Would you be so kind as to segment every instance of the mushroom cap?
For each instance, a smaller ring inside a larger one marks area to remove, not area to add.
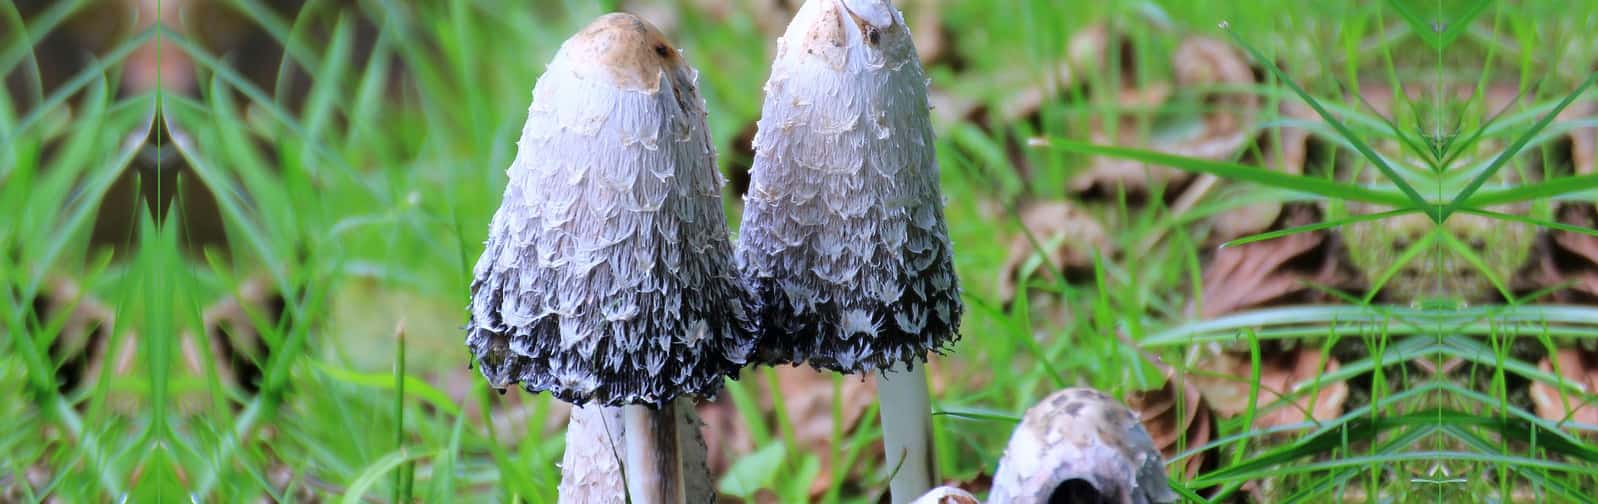
[[[981,501],[971,494],[960,488],[948,486],[942,486],[934,488],[911,502],[911,504],[981,504]]]
[[[570,70],[579,80],[605,82],[620,88],[653,93],[657,90],[664,74],[693,71],[656,27],[635,15],[624,13],[610,13],[599,17],[564,43],[560,51],[571,65]]]
[[[716,168],[702,100],[695,87],[696,73],[650,24],[627,13],[604,15],[564,43],[537,84],[501,205],[493,219],[486,247],[475,268],[466,343],[485,377],[499,389],[518,383],[531,392],[548,391],[560,399],[580,405],[593,400],[607,405],[660,404],[684,394],[711,396],[744,365],[754,342],[750,300],[735,267],[720,193],[723,181]]]
[[[962,306],[946,228],[927,97],[927,82],[901,14],[884,0],[809,0],[802,6],[779,42],[754,143],[755,155],[739,238],[738,261],[761,307],[762,338],[756,359],[768,363],[807,363],[819,368],[856,373],[925,361],[927,351],[941,351],[957,340]]]
[[[1072,496],[1078,498],[1067,502],[1090,502],[1078,499],[1087,497],[1092,502],[1138,504],[1175,502],[1178,496],[1169,488],[1161,454],[1134,413],[1105,394],[1089,388],[1070,388],[1054,393],[1027,411],[1021,423],[1013,433],[994,478],[989,501],[1021,504],[1054,502],[1053,497]]]

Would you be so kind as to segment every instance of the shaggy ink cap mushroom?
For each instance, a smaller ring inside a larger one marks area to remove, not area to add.
[[[1052,394],[1027,411],[1011,438],[994,476],[989,501],[1020,504],[1059,502],[1106,502],[1135,504],[1176,503],[1177,495],[1169,488],[1162,456],[1134,413],[1101,392],[1088,388],[1070,388]]]
[[[957,340],[962,307],[946,226],[927,97],[927,81],[901,14],[884,0],[809,0],[803,5],[779,42],[754,143],[755,155],[739,239],[738,261],[762,309],[758,360],[771,364],[807,362],[817,367],[855,374],[925,361],[927,351],[941,351]]]
[[[580,405],[593,401],[610,406],[665,403],[683,394],[713,396],[724,378],[741,370],[753,345],[753,321],[748,311],[750,299],[735,268],[720,194],[723,181],[716,167],[703,102],[694,85],[698,75],[655,27],[631,14],[605,14],[565,42],[538,81],[501,205],[493,219],[485,250],[475,268],[466,343],[491,386],[502,388],[518,383],[530,392],[549,391],[559,399]]]

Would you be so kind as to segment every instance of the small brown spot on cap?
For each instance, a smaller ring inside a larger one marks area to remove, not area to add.
[[[880,39],[880,34],[875,26],[865,19],[853,12],[845,10],[849,17],[853,22],[858,32],[862,34],[870,44],[874,45],[878,43]],[[843,36],[840,32],[839,37]]]
[[[1085,404],[1080,402],[1070,402],[1064,409],[1065,413],[1073,418],[1078,416]]]
[[[825,43],[834,47],[843,47],[847,42],[841,13],[837,5],[830,3],[822,3],[822,11],[819,18],[811,25],[806,33],[806,44]]]
[[[624,89],[652,92],[659,89],[661,74],[685,64],[665,36],[654,26],[636,15],[625,13],[612,13],[599,17],[565,43],[561,51],[576,73],[583,78],[605,79]]]

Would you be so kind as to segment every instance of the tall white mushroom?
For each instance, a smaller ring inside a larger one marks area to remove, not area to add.
[[[695,87],[697,73],[653,26],[631,14],[603,15],[564,43],[537,84],[501,206],[493,219],[486,248],[475,269],[466,342],[486,379],[500,389],[519,383],[530,392],[546,392],[579,406],[592,402],[622,408],[625,447],[622,467],[633,502],[682,502],[686,499],[681,450],[703,450],[702,446],[683,446],[678,431],[679,397],[714,395],[724,380],[742,368],[753,345],[753,322],[745,307],[751,301],[732,262],[732,252],[703,102]]]
[[[890,486],[895,504],[908,502],[931,488],[930,409],[924,366],[928,351],[941,351],[957,339],[962,306],[944,220],[925,76],[901,14],[885,0],[809,0],[802,6],[779,41],[754,144],[755,154],[738,247],[739,264],[762,306],[759,359],[768,363],[801,363],[852,374],[877,371],[888,468],[897,470]]]

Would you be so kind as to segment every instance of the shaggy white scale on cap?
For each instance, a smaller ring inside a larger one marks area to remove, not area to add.
[[[724,376],[733,375],[744,365],[754,341],[748,296],[734,267],[721,196],[722,179],[716,168],[703,102],[694,85],[698,75],[654,27],[630,14],[604,15],[564,43],[537,84],[500,209],[494,216],[485,251],[476,266],[466,342],[489,383],[500,389],[520,382],[530,392],[549,391],[560,399],[580,405],[593,400],[606,405],[662,404],[684,394],[715,395]]]
[[[994,478],[988,502],[1023,504],[1055,502],[1094,502],[1140,504],[1176,502],[1177,497],[1168,485],[1162,457],[1135,414],[1103,393],[1087,388],[1071,388],[1054,393],[1029,410],[1012,435]]]
[[[803,5],[779,42],[754,143],[755,153],[738,250],[739,263],[763,309],[759,360],[771,363],[808,363],[821,368],[857,373],[924,361],[927,351],[940,351],[958,339],[957,328],[962,309],[945,223],[927,99],[927,82],[901,14],[884,0],[809,0]]]

